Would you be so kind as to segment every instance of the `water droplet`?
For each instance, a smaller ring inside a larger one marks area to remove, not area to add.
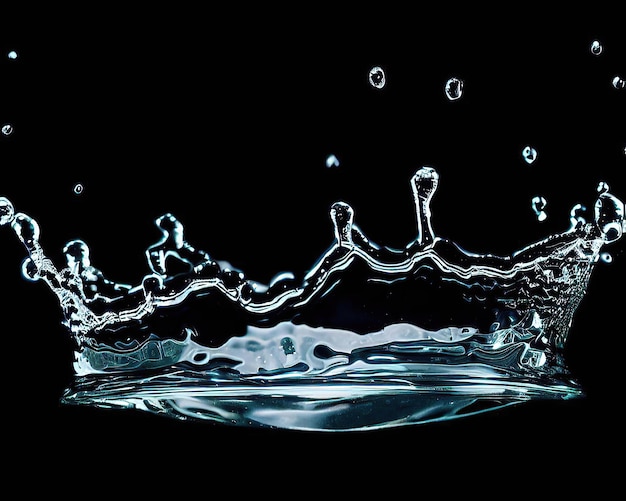
[[[619,89],[620,90],[626,88],[626,80],[625,80],[619,76],[615,76],[612,81],[612,84],[615,89]]]
[[[464,82],[460,79],[456,77],[451,77],[446,83],[444,89],[445,93],[449,100],[453,101],[458,99],[462,96],[463,92]]]
[[[545,198],[541,196],[534,196],[531,202],[534,211],[537,216],[538,221],[542,221],[546,220],[547,216],[546,212],[542,209],[546,208],[547,202]]]
[[[0,197],[0,226],[6,225],[13,219],[14,213],[14,208],[12,204],[8,199],[4,197]]]
[[[16,51],[12,50],[8,52],[7,57],[12,60],[18,59],[17,58],[18,56]]]
[[[596,56],[601,54],[603,50],[603,47],[599,40],[594,40],[591,44],[590,49],[591,53]]]
[[[84,186],[81,184],[83,183],[78,183],[74,186],[73,190],[76,195],[80,195],[84,190]]]
[[[40,231],[38,223],[35,220],[23,213],[19,213],[15,215],[11,224],[14,231],[22,243],[30,250],[37,244],[39,237]]]
[[[530,146],[526,146],[522,151],[522,155],[525,161],[529,164],[531,164],[536,160],[537,156],[537,152],[534,148]]]
[[[386,85],[386,76],[384,70],[379,66],[375,66],[370,69],[368,77],[370,85],[372,85],[374,88],[381,89]]]
[[[4,124],[1,129],[3,135],[8,136],[12,134],[13,132],[13,126],[10,124]]]
[[[579,203],[571,209],[570,214],[570,220],[572,228],[576,228],[579,224],[585,224],[586,222],[585,218],[581,214],[587,210],[585,206]]]
[[[330,154],[326,159],[326,167],[330,168],[333,167],[337,167],[341,164],[340,163],[337,157],[333,154]]]
[[[597,188],[600,193],[594,207],[594,216],[597,228],[601,231],[604,242],[611,242],[621,238],[624,228],[624,203],[608,192],[608,185],[602,181]]]
[[[24,278],[30,281],[34,282],[39,280],[39,276],[37,268],[32,258],[28,257],[22,261],[21,271]]]
[[[612,262],[613,260],[613,258],[611,254],[607,252],[603,252],[600,254],[600,258],[602,262],[607,263],[607,264]]]

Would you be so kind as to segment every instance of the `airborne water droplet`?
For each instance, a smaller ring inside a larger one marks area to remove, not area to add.
[[[24,278],[30,281],[34,282],[39,280],[38,272],[34,262],[31,258],[27,258],[22,261],[21,271]]]
[[[546,207],[547,203],[546,199],[541,196],[535,196],[532,200],[531,204],[534,211],[537,216],[538,221],[543,221],[547,218],[547,214],[543,209]]]
[[[529,164],[531,164],[536,160],[537,156],[537,152],[534,148],[530,146],[526,146],[522,151],[522,155],[525,161]]]
[[[73,189],[73,190],[76,195],[80,195],[84,190],[84,186],[80,183],[76,183]]]
[[[615,76],[612,81],[612,84],[614,88],[620,90],[625,88],[626,86],[626,80],[625,80],[619,76]]]
[[[333,167],[338,167],[340,163],[337,157],[333,154],[330,154],[326,159],[326,167],[330,168]]]
[[[8,199],[4,197],[0,197],[0,226],[6,225],[13,219],[14,213],[14,208],[12,204]]]
[[[372,85],[374,88],[381,89],[386,85],[386,76],[384,70],[379,66],[375,66],[370,69],[368,77],[370,85]]]
[[[456,77],[452,77],[446,82],[444,90],[447,97],[451,101],[459,99],[463,93],[464,82],[460,79]]]
[[[17,57],[18,56],[16,51],[12,50],[8,52],[7,57],[12,60],[16,59]]]
[[[578,202],[571,210],[570,213],[570,222],[572,228],[576,228],[579,224],[585,224],[586,222],[585,218],[581,214],[586,211],[586,207]]]
[[[612,262],[613,260],[612,256],[610,253],[606,252],[602,252],[600,255],[600,258],[602,262],[607,263],[607,264]]]
[[[10,124],[4,124],[1,129],[3,135],[8,136],[12,134],[13,132],[13,126]]]
[[[590,48],[591,53],[596,56],[601,54],[603,50],[603,47],[599,40],[594,40],[591,45]]]

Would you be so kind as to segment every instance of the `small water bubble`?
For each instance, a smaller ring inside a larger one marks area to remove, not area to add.
[[[370,69],[368,77],[370,85],[372,85],[374,88],[381,89],[386,85],[386,76],[384,70],[379,66],[375,66]]]
[[[341,164],[340,163],[338,159],[334,154],[330,154],[326,159],[326,167],[328,168],[337,167]]]
[[[73,189],[74,193],[77,195],[79,195],[83,193],[84,189],[84,187],[82,183],[76,183]]]
[[[611,254],[607,252],[602,252],[600,255],[600,260],[605,263],[611,263],[613,260],[613,258]]]
[[[14,214],[14,208],[11,202],[5,197],[0,197],[0,226],[6,225],[12,221]]]
[[[528,164],[532,164],[536,159],[537,157],[537,153],[536,149],[530,146],[525,146],[522,151],[522,155],[524,159]]]
[[[603,51],[603,47],[600,41],[598,40],[593,40],[591,44],[590,49],[591,53],[596,56],[601,54]]]
[[[8,52],[7,57],[12,60],[13,60],[17,59],[18,55],[16,51],[12,50]]]
[[[462,96],[463,92],[464,82],[460,79],[456,77],[451,77],[446,83],[444,89],[445,93],[449,100],[453,101],[458,99]]]
[[[571,209],[570,214],[570,219],[571,227],[574,228],[581,224],[585,224],[586,222],[585,218],[581,214],[587,210],[585,206],[579,203]]]
[[[603,181],[600,181],[597,186],[597,192],[601,194],[606,193],[609,191],[609,187],[607,183]]]
[[[547,217],[547,213],[543,209],[547,206],[547,202],[545,198],[541,196],[534,196],[531,202],[532,207],[534,211],[537,216],[538,221],[544,221]]]
[[[32,258],[28,257],[22,261],[21,270],[23,277],[28,280],[34,282],[39,280],[39,276],[37,268]]]
[[[290,337],[286,337],[282,339],[281,340],[281,345],[283,349],[285,355],[287,355],[294,354],[296,350],[295,351],[294,341]]]
[[[3,126],[2,124],[1,130],[3,135],[8,136],[12,134],[13,132],[13,126],[10,124],[4,124]]]
[[[18,213],[13,218],[11,225],[17,236],[23,244],[30,248],[38,241],[40,232],[38,222],[23,213]]]
[[[572,208],[570,212],[570,216],[575,218],[579,218],[581,213],[587,211],[587,207],[580,203],[576,203]]]
[[[620,90],[626,88],[626,80],[625,80],[619,76],[615,76],[612,81],[612,84],[614,88]]]

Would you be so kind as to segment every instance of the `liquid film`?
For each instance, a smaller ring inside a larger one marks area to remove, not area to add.
[[[69,241],[63,249],[67,261],[59,268],[48,258],[39,241],[39,224],[25,213],[16,212],[10,200],[0,197],[0,226],[11,228],[27,250],[22,269],[26,279],[44,281],[59,301],[66,329],[75,342],[74,362],[75,378],[60,400],[65,404],[141,410],[177,419],[202,420],[240,426],[323,431],[344,431],[378,429],[453,419],[538,399],[568,399],[582,396],[582,390],[566,366],[563,351],[572,321],[604,246],[620,238],[626,228],[623,203],[600,184],[591,222],[580,215],[581,204],[574,205],[568,229],[504,256],[472,253],[433,232],[430,204],[440,181],[433,167],[422,167],[410,178],[417,222],[416,238],[396,250],[370,241],[357,224],[353,207],[340,200],[330,206],[330,246],[305,274],[282,273],[264,285],[187,241],[182,222],[168,212],[155,221],[163,237],[144,251],[151,272],[138,284],[113,283],[91,263],[89,246],[80,239]]]

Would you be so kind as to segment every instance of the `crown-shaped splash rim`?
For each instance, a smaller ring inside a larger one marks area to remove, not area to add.
[[[168,212],[155,221],[163,237],[145,251],[149,271],[138,285],[113,282],[91,263],[89,246],[83,240],[69,240],[63,250],[67,262],[59,269],[42,249],[38,222],[23,212],[16,212],[10,200],[0,197],[0,225],[11,227],[28,252],[21,269],[28,280],[45,282],[56,296],[63,311],[64,324],[75,341],[75,381],[62,398],[65,403],[139,409],[181,419],[202,419],[240,425],[330,431],[380,428],[450,419],[536,398],[571,398],[581,396],[583,391],[569,373],[562,354],[577,307],[584,296],[602,247],[620,238],[625,230],[624,205],[600,183],[592,221],[573,215],[567,229],[505,256],[472,253],[435,233],[431,219],[431,202],[440,181],[437,171],[423,166],[410,179],[415,205],[417,236],[403,248],[394,249],[371,242],[355,222],[354,209],[342,200],[329,207],[334,236],[328,250],[300,278],[292,273],[279,274],[267,284],[250,279],[243,271],[188,243],[182,222]]]

